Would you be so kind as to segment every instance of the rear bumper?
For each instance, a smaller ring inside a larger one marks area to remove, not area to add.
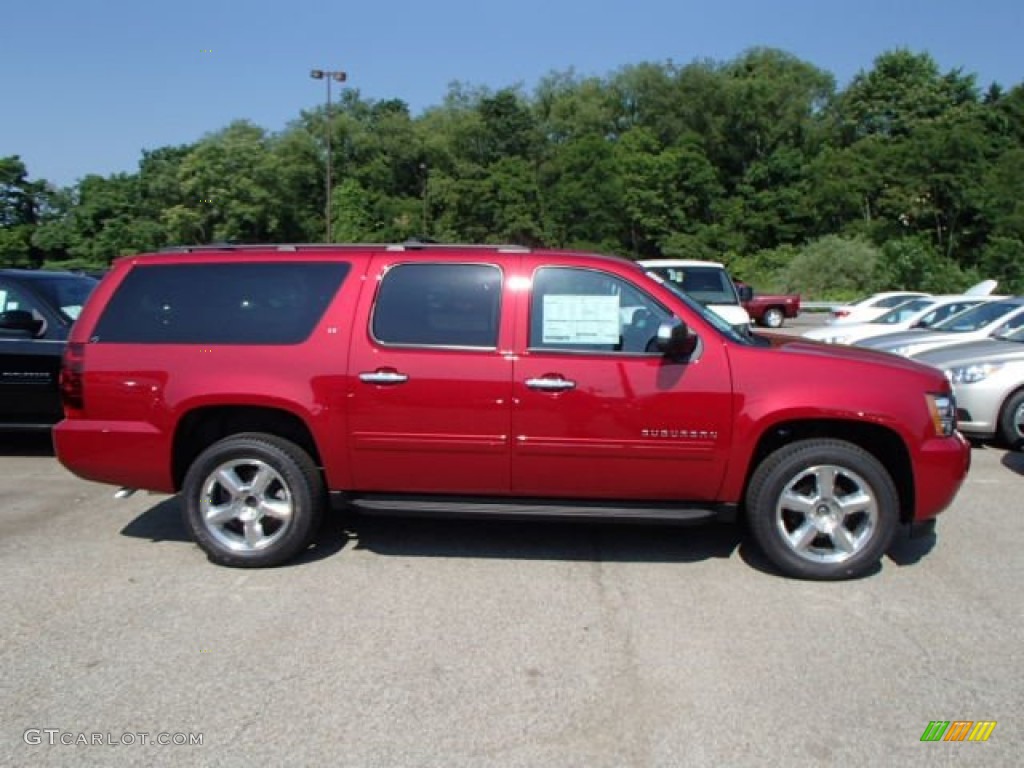
[[[171,438],[149,423],[66,419],[56,425],[53,431],[54,445],[57,458],[72,473],[87,480],[114,485],[171,493],[175,491],[171,474]]]
[[[952,437],[933,439],[924,444],[916,460],[915,483],[916,503],[912,523],[934,518],[951,504],[967,476],[971,463],[971,448],[965,437],[957,431]]]

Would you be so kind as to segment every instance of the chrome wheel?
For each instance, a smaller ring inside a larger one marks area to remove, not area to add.
[[[810,562],[835,564],[843,563],[861,552],[873,538],[879,520],[879,508],[872,489],[862,476],[847,468],[835,465],[817,465],[802,470],[787,483],[776,504],[774,522],[783,541],[793,553]]]
[[[283,477],[270,465],[259,459],[240,458],[224,462],[208,475],[202,487],[199,509],[200,518],[207,532],[221,545],[235,552],[254,552],[266,549],[285,536],[294,517],[294,505],[291,493]]]
[[[766,311],[763,316],[763,322],[766,327],[775,329],[781,327],[784,319],[783,313],[780,309],[772,308]]]

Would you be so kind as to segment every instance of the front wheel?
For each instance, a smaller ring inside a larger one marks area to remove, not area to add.
[[[1009,448],[1016,448],[1024,445],[1024,390],[1020,390],[1009,397],[1001,408],[998,428],[1000,440]]]
[[[782,327],[784,320],[784,314],[782,310],[778,308],[770,308],[765,311],[762,318],[762,322],[766,327],[775,329]]]
[[[809,439],[790,444],[769,455],[754,472],[746,498],[748,520],[753,537],[769,560],[786,575],[798,578],[821,580],[838,580],[862,575],[876,566],[889,546],[898,523],[898,496],[891,477],[878,460],[862,449],[845,441],[826,439]]]
[[[182,488],[185,521],[196,542],[213,562],[234,567],[264,567],[282,564],[307,548],[317,528],[324,505],[324,486],[317,468],[307,453],[291,442],[269,434],[241,433],[220,440],[203,451],[188,469]]]

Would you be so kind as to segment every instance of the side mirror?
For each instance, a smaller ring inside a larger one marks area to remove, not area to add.
[[[748,285],[743,285],[738,287],[738,293],[741,302],[748,302],[752,300],[754,296],[754,291],[752,287]]]
[[[15,334],[23,334],[34,338],[40,334],[44,324],[42,320],[37,318],[31,311],[16,309],[0,313],[0,332],[5,331]]]
[[[667,358],[678,361],[686,360],[690,358],[696,348],[698,337],[690,332],[685,323],[677,318],[671,318],[659,324],[656,340],[656,345],[659,352]]]

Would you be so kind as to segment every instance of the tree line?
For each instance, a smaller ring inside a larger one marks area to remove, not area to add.
[[[100,269],[116,257],[169,245],[211,242],[318,242],[325,236],[325,130],[330,129],[334,186],[329,210],[336,242],[394,242],[416,237],[455,242],[507,242],[537,247],[584,248],[636,258],[685,257],[721,260],[737,275],[763,290],[796,290],[811,298],[839,298],[892,287],[955,292],[984,277],[1000,280],[1000,292],[1024,292],[1024,85],[979,87],[975,77],[958,69],[943,73],[930,55],[901,49],[884,53],[841,90],[831,74],[781,50],[760,48],[725,62],[641,63],[600,78],[552,72],[527,94],[521,86],[493,90],[455,82],[439,104],[414,117],[402,100],[369,100],[348,88],[327,117],[324,107],[306,111],[279,133],[240,120],[191,144],[143,151],[137,172],[86,176],[68,189],[33,180],[17,155],[0,159],[0,265]]]

